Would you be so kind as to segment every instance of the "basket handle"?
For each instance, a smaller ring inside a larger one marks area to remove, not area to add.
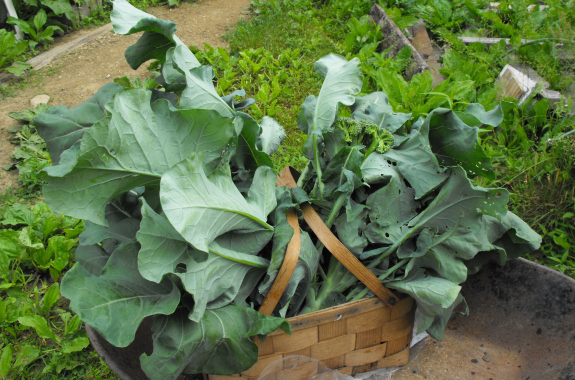
[[[297,264],[299,258],[301,243],[301,237],[298,218],[296,214],[295,209],[292,207],[287,210],[287,218],[288,222],[294,230],[294,234],[287,247],[285,256],[282,265],[272,286],[265,298],[259,310],[260,313],[266,315],[271,315],[290,281]],[[278,177],[278,186],[282,186],[284,184],[280,184],[280,180]]]
[[[394,306],[399,300],[396,295],[382,284],[380,280],[351,253],[337,238],[330,230],[309,203],[305,202],[300,205],[304,219],[318,238],[331,253],[359,280],[379,298],[382,302],[388,306]],[[280,173],[278,181],[278,185],[284,185],[290,188],[298,187],[293,174],[299,175],[298,171],[287,165]]]

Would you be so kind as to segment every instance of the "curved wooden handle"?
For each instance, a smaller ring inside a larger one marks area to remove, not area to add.
[[[300,205],[305,220],[317,237],[332,254],[359,280],[369,289],[385,304],[389,306],[395,305],[399,300],[395,294],[384,286],[378,278],[353,255],[337,238],[330,230],[309,203],[305,202]],[[278,181],[278,186],[284,185],[289,188],[298,187],[292,173],[293,168],[286,166],[280,173]]]
[[[294,234],[287,247],[285,256],[282,265],[274,282],[270,290],[266,296],[259,310],[260,313],[266,315],[271,315],[285,290],[292,276],[299,258],[301,243],[301,237],[298,219],[294,208],[289,208],[287,212],[287,220],[294,230]],[[283,186],[279,184],[279,178],[278,180],[278,186]]]

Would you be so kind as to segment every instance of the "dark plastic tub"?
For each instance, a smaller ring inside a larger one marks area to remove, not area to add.
[[[458,315],[450,320],[442,343],[430,339],[418,357],[393,375],[393,379],[402,380],[433,379],[440,380],[454,379],[509,380],[575,380],[575,280],[550,269],[523,259],[508,262],[503,269],[495,264],[488,265],[479,273],[469,278],[462,291],[470,307],[470,317]],[[152,353],[151,321],[146,321],[140,326],[134,343],[125,348],[116,348],[105,341],[92,329],[87,327],[91,343],[102,358],[122,379],[148,379],[139,367],[139,357],[143,352]],[[197,375],[180,378],[191,379],[202,379]]]

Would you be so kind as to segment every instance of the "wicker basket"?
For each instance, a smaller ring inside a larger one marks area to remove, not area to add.
[[[292,325],[293,331],[291,336],[279,330],[269,335],[264,342],[256,341],[259,347],[259,359],[255,365],[243,373],[231,376],[222,376],[210,375],[210,380],[228,380],[242,378],[255,380],[271,362],[293,355],[302,355],[319,360],[328,368],[337,369],[340,373],[352,375],[381,368],[405,365],[409,358],[409,344],[412,338],[413,322],[415,308],[413,299],[409,297],[400,300],[394,307],[388,307],[376,298],[361,300],[288,319]],[[291,380],[306,379],[319,373],[322,367],[316,360],[297,367],[297,373],[290,369],[289,376],[282,376],[281,369],[277,372],[277,379],[287,379]],[[289,365],[289,361],[284,361],[284,366]]]
[[[309,204],[305,203],[300,205],[304,219],[324,246],[351,272],[378,297],[353,302],[287,319],[292,325],[293,333],[289,335],[280,330],[270,333],[263,342],[257,339],[255,341],[259,348],[259,358],[255,365],[246,371],[232,376],[209,375],[210,380],[229,380],[241,378],[256,380],[272,362],[294,355],[300,355],[318,360],[311,360],[290,370],[288,374],[281,371],[290,366],[289,359],[282,361],[280,367],[272,371],[266,370],[266,379],[288,380],[302,380],[310,378],[327,369],[337,369],[340,373],[352,375],[381,368],[405,365],[409,359],[409,345],[411,341],[414,322],[415,301],[410,297],[399,298],[389,290],[336,238]],[[287,248],[285,257],[279,272],[259,311],[263,314],[272,314],[292,275],[298,260],[301,239],[298,218],[293,208],[287,211],[288,221],[294,229],[294,235]],[[295,187],[294,170],[286,166],[278,178],[278,186]]]

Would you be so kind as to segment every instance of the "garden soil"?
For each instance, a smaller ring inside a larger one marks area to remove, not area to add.
[[[11,162],[11,156],[15,146],[9,143],[7,129],[18,123],[7,116],[9,112],[26,110],[30,108],[30,99],[37,95],[44,94],[51,96],[50,106],[62,105],[71,108],[90,98],[100,87],[116,78],[125,76],[145,78],[150,75],[145,62],[137,71],[132,70],[125,61],[124,54],[125,49],[136,42],[141,33],[129,36],[118,35],[109,32],[57,59],[47,66],[25,79],[19,89],[15,90],[16,96],[0,100],[0,194],[10,187],[16,187],[18,174],[16,170],[10,172],[4,171],[1,167]],[[227,43],[220,37],[240,19],[245,18],[250,5],[250,0],[204,0],[197,2],[183,2],[176,8],[163,7],[149,8],[148,12],[159,18],[175,21],[178,28],[176,34],[187,45],[203,47],[204,42],[214,47],[227,47]],[[57,40],[54,45],[62,44],[74,40],[89,32],[89,30],[78,30]]]

